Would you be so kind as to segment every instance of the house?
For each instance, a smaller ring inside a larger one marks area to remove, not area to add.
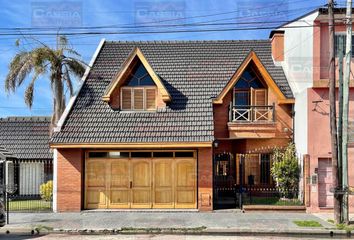
[[[329,114],[329,83],[328,79],[329,51],[328,13],[326,8],[320,8],[308,13],[301,17],[283,25],[270,33],[276,55],[275,64],[282,67],[295,96],[295,134],[294,139],[299,154],[302,160],[304,180],[301,184],[305,197],[305,202],[308,211],[313,212],[333,210],[332,174],[331,163],[330,123]],[[354,185],[354,174],[352,170],[354,166],[354,100],[354,82],[351,74],[350,85],[350,105],[349,117],[350,121],[348,154],[349,158],[349,187]],[[338,8],[334,10],[335,15],[336,63],[336,73],[338,82],[338,66],[339,38],[345,39],[345,28],[344,21],[346,8]],[[354,211],[354,198],[350,195],[350,211]],[[351,68],[354,66],[352,61]]]
[[[13,176],[14,176],[13,169],[13,163],[16,159],[11,152],[10,152],[5,148],[0,146],[0,196],[4,195],[5,187],[6,186],[12,186],[14,185]]]
[[[272,42],[268,40],[230,41],[174,41],[142,42],[114,42],[102,40],[92,59],[88,70],[83,78],[84,82],[77,94],[72,98],[59,122],[50,144],[54,151],[54,186],[53,209],[59,212],[93,209],[134,208],[195,209],[206,211],[236,204],[235,191],[244,187],[266,187],[274,187],[270,172],[270,154],[275,147],[283,147],[293,140],[293,112],[294,96],[282,67],[274,64],[272,53]]]
[[[14,195],[22,199],[29,199],[38,198],[40,193],[40,185],[45,182],[52,179],[52,175],[53,169],[52,164],[53,160],[53,156],[49,147],[50,133],[49,129],[50,123],[50,117],[8,117],[0,119],[0,145],[12,159],[12,164],[13,162],[11,173],[13,176],[9,178],[15,187]]]

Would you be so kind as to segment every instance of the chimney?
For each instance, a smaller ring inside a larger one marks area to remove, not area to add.
[[[270,34],[271,45],[272,51],[272,57],[275,62],[285,61],[284,60],[284,31],[282,30],[273,30]]]

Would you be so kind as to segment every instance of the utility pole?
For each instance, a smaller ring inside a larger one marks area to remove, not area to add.
[[[338,184],[340,189],[344,189],[342,187],[342,175],[343,171],[342,160],[343,155],[342,152],[342,145],[343,123],[343,117],[342,119],[343,111],[343,61],[344,55],[343,57],[344,49],[344,38],[340,37],[337,42],[338,46],[338,62],[339,70],[338,95],[338,108],[339,106],[338,115],[338,132],[337,130],[338,138]],[[341,222],[343,222],[343,202],[342,202],[341,206]],[[343,195],[341,195],[341,202],[342,200],[343,201]]]
[[[344,71],[343,90],[343,106],[342,119],[343,124],[342,135],[342,185],[344,192],[342,206],[343,222],[347,224],[349,223],[348,198],[348,125],[349,103],[349,86],[351,67],[350,68],[351,62],[352,34],[352,22],[351,18],[352,12],[352,0],[347,0],[346,19],[346,42],[345,65]]]
[[[329,90],[330,112],[330,125],[331,141],[332,163],[332,183],[334,190],[334,219],[337,224],[341,222],[341,210],[340,197],[337,192],[338,190],[338,156],[336,116],[336,97],[335,90],[336,92],[335,83],[335,54],[334,37],[335,39],[334,30],[334,15],[333,10],[334,4],[333,0],[328,0],[328,7],[329,29]]]

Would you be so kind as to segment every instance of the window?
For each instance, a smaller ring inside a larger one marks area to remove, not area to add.
[[[343,57],[345,56],[346,46],[346,36],[343,32],[343,34],[335,34],[335,53],[337,58],[339,55],[340,50],[339,47],[340,40],[342,40],[342,51]],[[352,37],[352,56],[353,54],[354,44],[353,39],[353,35]]]
[[[270,184],[270,180],[271,178],[270,174],[271,170],[270,158],[270,154],[261,154],[260,163],[261,163],[260,170],[260,183],[263,184]]]
[[[121,88],[121,110],[134,110],[138,111],[151,110],[156,110],[156,94],[157,90],[155,84],[147,71],[144,66],[139,60],[132,69],[128,76],[127,80],[126,85]]]
[[[268,108],[266,107],[267,103],[267,90],[265,86],[262,82],[257,74],[252,67],[248,67],[244,72],[240,78],[236,83],[234,87],[234,93],[233,97],[234,111],[233,119],[237,121],[244,121],[267,120],[269,115],[267,114]]]

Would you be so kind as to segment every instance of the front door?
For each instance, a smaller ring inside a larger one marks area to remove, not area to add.
[[[237,185],[236,176],[236,166],[235,161],[231,153],[222,153],[214,155],[214,171],[213,175],[214,183],[213,181],[214,199],[214,209],[236,208],[238,205],[236,183]]]
[[[329,158],[319,158],[318,161],[318,187],[319,195],[318,193],[319,199],[319,207],[328,207],[332,208],[333,206],[333,194],[330,190],[332,185],[332,168],[331,159]]]

